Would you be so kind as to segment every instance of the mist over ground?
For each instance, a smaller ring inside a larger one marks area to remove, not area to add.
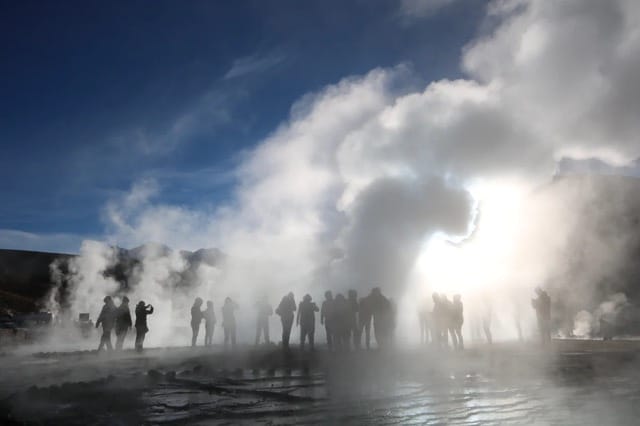
[[[35,288],[55,320],[36,344],[1,348],[0,421],[10,424],[274,423],[449,424],[635,424],[640,412],[638,400],[640,353],[640,140],[640,2],[633,0],[494,0],[486,3],[486,14],[476,36],[459,52],[460,78],[424,81],[424,71],[409,62],[348,76],[296,100],[285,119],[263,139],[239,154],[231,171],[233,190],[225,201],[204,200],[198,208],[163,202],[163,182],[148,178],[134,182],[126,193],[114,193],[101,210],[104,234],[83,242],[77,255],[34,254],[25,269],[47,264],[52,288],[41,281]],[[326,335],[316,316],[315,351],[297,347],[300,328],[293,327],[291,349],[280,343],[281,322],[275,314],[270,319],[271,343],[254,345],[257,302],[265,298],[274,308],[290,290],[298,303],[308,292],[319,306],[326,290],[345,294],[352,289],[364,297],[376,286],[393,302],[395,315],[393,345],[379,345],[372,336],[372,350],[332,350],[324,345]],[[118,304],[124,297],[154,305],[143,352],[133,352],[132,331],[120,351],[97,352],[98,332],[81,329],[79,314],[88,312],[95,321],[107,294]],[[465,349],[439,344],[419,344],[418,312],[433,311],[432,293],[463,297]],[[195,297],[213,301],[218,321],[211,346],[191,348],[190,309]],[[532,299],[538,286],[550,294],[553,339],[542,344]],[[222,303],[227,296],[236,302],[238,345],[222,346]],[[412,15],[428,15],[453,1],[402,0],[396,18],[405,23]],[[236,78],[251,61],[238,60],[222,80]],[[8,271],[21,253],[8,253],[0,267]],[[173,130],[162,142],[173,141],[178,133]],[[32,310],[32,300],[15,299]],[[262,61],[280,63],[280,56]]]
[[[287,291],[294,291],[298,300],[308,292],[319,302],[325,289],[341,292],[354,288],[363,296],[375,285],[399,303],[398,334],[406,341],[415,334],[417,301],[427,299],[432,291],[463,295],[469,320],[481,311],[492,311],[501,337],[515,338],[514,314],[530,335],[535,327],[529,301],[533,288],[542,285],[577,311],[592,308],[624,286],[624,270],[636,240],[637,186],[634,178],[602,185],[592,179],[562,178],[561,160],[598,159],[615,167],[632,166],[640,154],[638,114],[640,6],[631,1],[491,1],[483,31],[461,51],[460,63],[465,79],[433,81],[415,90],[416,70],[407,65],[373,70],[364,75],[349,77],[297,101],[288,119],[246,155],[234,171],[236,185],[231,201],[197,210],[154,202],[154,196],[163,190],[152,179],[135,183],[127,194],[115,198],[103,209],[107,234],[104,242],[86,241],[66,274],[56,276],[71,282],[70,312],[98,312],[103,295],[122,295],[156,305],[156,332],[148,336],[156,343],[179,343],[168,326],[186,320],[188,308],[194,296],[213,299],[218,309],[227,295],[239,302],[244,323],[241,339],[251,340],[252,307],[257,298],[266,294],[274,306]],[[132,247],[151,242],[138,253],[140,262],[127,280],[127,288],[103,272],[117,262],[115,246]],[[179,251],[213,247],[224,253],[224,261],[201,263],[191,274],[192,286],[176,289],[176,280],[189,266]],[[52,310],[60,311],[52,297]],[[164,252],[163,244],[176,249]],[[603,283],[612,294],[603,294]]]

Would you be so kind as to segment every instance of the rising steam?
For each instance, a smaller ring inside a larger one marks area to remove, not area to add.
[[[107,243],[85,242],[69,273],[72,291],[71,311],[97,313],[104,294],[116,293],[119,285],[102,273],[114,263],[114,251],[108,244],[131,247],[155,240],[177,249],[220,248],[226,260],[215,265],[202,264],[194,274],[193,286],[176,292],[174,278],[188,267],[180,252],[144,251],[129,290],[136,302],[141,299],[156,306],[150,338],[156,343],[176,341],[170,327],[187,322],[188,306],[195,295],[214,299],[218,310],[227,294],[239,301],[245,330],[252,326],[252,304],[260,294],[268,294],[273,304],[290,289],[299,297],[308,292],[318,299],[325,289],[367,291],[375,284],[400,302],[400,323],[413,328],[417,300],[432,291],[462,292],[470,313],[490,304],[506,335],[514,335],[513,318],[527,314],[529,291],[538,284],[577,295],[576,305],[589,305],[595,286],[616,269],[629,244],[616,229],[598,239],[591,216],[581,214],[602,190],[570,182],[550,183],[562,158],[597,158],[615,165],[627,165],[640,156],[640,32],[640,3],[634,0],[594,1],[501,0],[492,2],[488,8],[489,32],[466,45],[461,60],[466,79],[434,81],[421,91],[408,93],[410,68],[376,69],[363,76],[347,78],[295,103],[289,119],[250,152],[235,172],[237,181],[232,202],[205,211],[155,203],[153,196],[163,189],[148,181],[136,183],[128,194],[106,206]],[[567,254],[576,242],[576,230],[582,230],[582,263],[590,267],[572,269]],[[594,214],[605,218],[624,203],[613,206],[596,205]]]

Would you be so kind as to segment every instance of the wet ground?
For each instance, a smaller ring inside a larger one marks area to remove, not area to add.
[[[557,341],[551,348],[541,349],[535,345],[506,344],[472,348],[461,353],[433,351],[429,348],[409,349],[393,352],[368,352],[333,354],[321,349],[313,353],[294,350],[286,354],[276,348],[241,348],[232,352],[187,348],[151,349],[141,355],[128,351],[115,355],[97,354],[93,352],[42,353],[26,356],[6,355],[0,358],[3,365],[0,375],[0,424],[227,424],[250,423],[279,424],[566,424],[589,425],[637,424],[640,416],[640,342]]]

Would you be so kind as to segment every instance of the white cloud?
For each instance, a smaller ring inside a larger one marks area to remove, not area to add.
[[[400,14],[409,18],[420,18],[434,15],[442,9],[460,0],[400,0]]]
[[[230,68],[223,77],[223,80],[227,80],[247,76],[251,74],[259,74],[267,71],[282,63],[287,57],[280,51],[272,51],[265,54],[261,52],[239,58],[234,60]]]
[[[462,60],[469,79],[435,81],[419,92],[399,94],[392,89],[406,81],[405,68],[374,70],[362,77],[347,78],[297,102],[288,120],[248,154],[236,171],[238,182],[233,201],[212,211],[154,204],[147,186],[134,187],[130,195],[108,206],[111,241],[135,244],[153,240],[182,248],[219,247],[230,256],[223,275],[216,279],[216,294],[240,296],[250,300],[257,292],[269,290],[278,296],[293,287],[301,292],[321,287],[367,289],[378,276],[386,292],[404,293],[407,269],[420,255],[421,245],[437,232],[464,234],[473,211],[467,190],[474,190],[490,216],[481,223],[493,223],[500,245],[488,236],[473,249],[489,264],[507,258],[507,267],[485,274],[485,283],[501,279],[501,285],[517,278],[517,268],[536,271],[530,279],[541,280],[552,273],[540,251],[527,250],[527,244],[543,249],[539,236],[552,229],[561,232],[564,221],[521,213],[503,218],[501,211],[515,212],[508,203],[551,178],[561,157],[597,158],[623,165],[640,157],[638,138],[640,109],[639,35],[640,7],[636,1],[515,1],[495,2],[490,11],[502,20],[492,33],[466,47]],[[525,224],[517,231],[531,239],[517,240],[499,227],[501,223]],[[505,186],[518,189],[496,198]],[[521,253],[520,258],[509,257],[505,253]],[[564,234],[553,241],[566,242]]]

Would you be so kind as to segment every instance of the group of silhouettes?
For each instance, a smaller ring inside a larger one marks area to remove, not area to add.
[[[204,300],[197,296],[191,309],[192,346],[196,346],[198,336],[201,323],[204,319],[205,325],[205,346],[211,346],[215,327],[217,321],[212,301],[207,301],[207,308],[203,312],[201,308]],[[223,325],[224,335],[224,343],[226,347],[230,343],[234,347],[236,343],[236,328],[235,311],[239,308],[238,304],[229,297],[227,297],[222,308]]]
[[[122,350],[123,344],[126,336],[130,328],[134,326],[136,330],[135,349],[140,352],[143,348],[144,339],[146,334],[149,330],[147,324],[147,316],[153,313],[153,306],[145,304],[142,300],[136,305],[135,312],[136,319],[134,325],[131,316],[128,297],[123,297],[120,305],[117,307],[110,296],[106,296],[103,300],[104,304],[96,322],[96,328],[102,325],[103,334],[102,332],[98,352],[105,348],[110,351],[113,350],[111,339],[111,332],[115,327],[116,341],[116,350]]]
[[[419,318],[421,343],[431,343],[437,347],[442,348],[448,347],[448,337],[450,334],[452,343],[454,349],[460,350],[464,349],[464,340],[462,334],[462,326],[464,322],[463,305],[460,294],[456,294],[451,302],[445,294],[433,293],[432,297],[433,303],[433,309],[429,312],[427,302],[421,306],[418,312]]]
[[[379,347],[387,346],[392,339],[395,322],[395,309],[392,301],[383,296],[379,288],[374,288],[368,296],[359,299],[356,290],[349,290],[347,297],[341,294],[334,296],[331,291],[325,292],[325,298],[320,309],[307,293],[300,303],[296,304],[294,294],[290,292],[284,296],[275,310],[281,321],[282,327],[282,347],[288,350],[294,319],[300,330],[300,346],[303,351],[307,342],[310,349],[314,351],[316,314],[320,313],[320,322],[325,328],[329,350],[344,351],[360,348],[362,334],[364,334],[366,349],[370,348],[372,323],[376,341]],[[212,301],[208,301],[206,310],[201,310],[203,300],[197,297],[191,309],[192,346],[196,346],[200,326],[203,320],[205,324],[205,346],[211,346],[216,320]],[[261,340],[267,344],[271,343],[269,329],[269,317],[273,315],[274,310],[265,297],[255,302],[256,322],[255,345],[259,344]],[[222,308],[224,339],[224,346],[236,345],[236,328],[235,311],[240,307],[231,298],[227,297]]]

